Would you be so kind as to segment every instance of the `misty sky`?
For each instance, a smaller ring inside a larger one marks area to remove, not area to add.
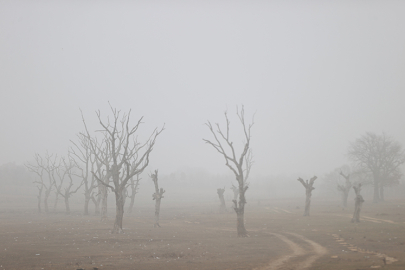
[[[405,145],[405,1],[8,1],[0,0],[0,164],[15,162],[20,164],[32,159],[35,152],[67,153],[70,139],[83,129],[79,107],[92,130],[98,129],[95,111],[100,109],[103,117],[110,114],[108,104],[125,111],[131,108],[134,123],[143,115],[145,123],[140,130],[140,137],[149,135],[154,128],[166,124],[166,129],[157,140],[148,170],[159,169],[161,175],[186,168],[202,168],[215,173],[228,172],[222,157],[201,139],[211,137],[204,123],[208,120],[224,124],[223,112],[228,109],[235,143],[241,143],[240,127],[235,116],[236,106],[244,104],[248,120],[256,113],[252,141],[255,164],[251,175],[302,173],[306,175],[322,174],[348,162],[346,155],[349,142],[368,131],[379,133],[384,131]]]

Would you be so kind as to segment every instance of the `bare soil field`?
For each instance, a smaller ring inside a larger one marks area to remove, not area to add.
[[[405,201],[392,201],[376,205],[369,203],[364,205],[361,215],[361,224],[351,224],[352,209],[342,210],[338,202],[324,201],[313,201],[310,217],[303,217],[303,201],[293,200],[271,200],[248,203],[246,211],[246,227],[249,232],[249,238],[238,238],[236,234],[236,217],[230,208],[226,214],[218,214],[213,205],[182,205],[161,207],[161,228],[153,228],[153,208],[137,208],[135,213],[124,215],[124,234],[110,234],[115,216],[110,212],[110,219],[102,222],[98,216],[82,216],[79,211],[66,215],[62,212],[39,215],[33,211],[17,210],[1,210],[0,215],[0,269],[176,269],[352,269],[405,269]]]

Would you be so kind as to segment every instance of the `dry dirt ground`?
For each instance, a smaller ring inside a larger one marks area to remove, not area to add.
[[[109,220],[101,222],[98,216],[83,216],[77,211],[68,216],[61,212],[39,215],[32,211],[16,210],[1,210],[0,215],[0,270],[7,269],[192,269],[362,269],[405,269],[405,201],[392,201],[376,205],[364,204],[361,223],[355,225],[350,222],[352,209],[342,210],[337,202],[312,202],[311,217],[303,217],[302,201],[277,200],[273,201],[250,202],[246,210],[246,224],[250,237],[237,239],[235,230],[236,216],[231,210],[225,214],[219,214],[205,206],[191,206],[161,207],[161,228],[153,228],[153,208],[137,208],[135,213],[124,217],[124,234],[116,235],[109,233],[114,221],[112,212]]]

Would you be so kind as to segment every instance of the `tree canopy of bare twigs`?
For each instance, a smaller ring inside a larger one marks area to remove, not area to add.
[[[137,135],[143,119],[142,116],[134,125],[130,125],[131,111],[126,114],[110,106],[112,118],[102,119],[100,110],[96,112],[101,129],[96,132],[102,133],[102,140],[99,144],[95,136],[91,136],[83,119],[86,131],[86,135],[90,143],[92,153],[103,168],[102,170],[105,174],[106,179],[112,179],[112,183],[103,180],[96,172],[92,171],[92,175],[96,178],[99,183],[110,189],[114,192],[116,201],[116,217],[112,233],[121,233],[124,211],[124,196],[123,192],[131,178],[143,172],[149,163],[149,158],[157,138],[165,128],[157,129],[157,127],[143,144],[138,141]]]
[[[384,186],[390,185],[396,182],[401,177],[400,167],[405,161],[405,153],[400,143],[389,137],[384,134],[380,135],[373,133],[366,133],[366,134],[357,139],[352,143],[350,145],[348,153],[349,157],[360,167],[367,170],[373,174],[373,183],[374,189],[373,202],[376,203],[384,199]]]
[[[237,107],[237,115],[243,129],[244,141],[244,146],[240,156],[237,156],[235,148],[230,136],[230,123],[227,112],[224,113],[226,122],[226,126],[225,129],[221,129],[220,125],[217,123],[213,126],[209,120],[206,124],[213,136],[213,140],[203,139],[206,143],[210,145],[220,154],[224,157],[226,166],[235,174],[239,190],[239,201],[233,199],[234,209],[237,215],[237,230],[238,236],[243,237],[248,235],[247,231],[244,225],[244,210],[246,202],[245,194],[248,188],[247,180],[253,163],[250,145],[251,135],[251,129],[254,123],[253,118],[251,123],[246,123],[244,107],[239,110]]]
[[[36,163],[30,164],[32,163],[26,163],[25,165],[28,169],[30,171],[36,174],[40,178],[34,182],[37,186],[39,191],[38,200],[38,211],[40,212],[42,211],[41,204],[42,191],[45,189],[45,195],[43,200],[45,213],[49,213],[48,201],[49,195],[50,197],[51,192],[55,186],[55,173],[56,155],[50,155],[47,151],[44,157],[36,153],[34,157]]]

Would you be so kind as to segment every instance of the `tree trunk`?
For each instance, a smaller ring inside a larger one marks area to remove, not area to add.
[[[122,226],[123,222],[124,210],[124,202],[121,189],[115,192],[116,200],[116,216],[114,226],[112,233],[118,233],[118,234],[123,232]]]
[[[41,198],[42,200],[41,195],[39,195],[37,196],[38,200],[37,206],[38,208],[38,213],[41,213],[42,212],[41,207]]]
[[[101,191],[102,191],[100,195],[101,195],[101,219],[102,221],[108,219],[107,212],[107,207],[108,191],[106,187],[102,187]]]
[[[374,191],[373,198],[373,203],[378,203],[380,201],[379,192],[379,178],[378,174],[373,174],[373,179],[374,177],[373,182]]]
[[[156,197],[155,210],[155,220],[154,227],[161,227],[159,223],[160,207],[161,202],[161,198],[159,196],[157,199]]]
[[[310,206],[311,198],[311,194],[307,192],[306,197],[305,207],[304,216],[310,216]]]
[[[224,213],[226,210],[226,206],[224,196],[225,189],[223,189],[219,188],[218,190],[217,188],[217,193],[219,197],[220,201],[220,213]]]
[[[46,190],[45,192],[44,203],[45,213],[49,213],[48,202],[48,200],[51,190]]]
[[[85,194],[85,198],[84,211],[84,215],[89,215],[89,209],[88,211],[89,206],[89,202],[91,198],[90,196],[91,195],[86,192]]]
[[[239,205],[238,207],[238,202],[235,200],[233,200],[234,204],[234,209],[237,215],[237,231],[238,237],[247,237],[248,233],[246,229],[245,230],[244,217],[244,208],[246,203],[245,194],[247,187],[243,187],[243,183],[241,183],[239,189]]]
[[[347,208],[347,202],[350,189],[343,191],[342,194],[342,202],[343,208]]]
[[[128,209],[128,213],[132,213],[134,204],[135,196],[136,194],[133,193],[131,196],[131,199],[130,204]]]
[[[66,210],[66,214],[69,215],[70,213],[69,197],[69,194],[66,194],[64,199],[65,203]]]
[[[381,183],[380,186],[379,193],[380,197],[380,201],[384,202],[384,187]]]
[[[41,205],[42,196],[43,188],[43,184],[39,190],[39,193],[37,197],[38,199],[38,205],[37,203],[38,209],[38,213],[41,213],[42,212]]]
[[[362,205],[364,201],[364,200],[361,195],[357,195],[355,199],[355,209],[352,220],[352,223],[356,223],[360,222],[360,213]]]
[[[59,194],[57,189],[56,194],[55,203],[54,204],[53,211],[56,212],[58,201]]]
[[[100,207],[101,197],[99,196],[98,195],[96,200],[94,197],[94,194],[93,196],[92,194],[91,199],[95,206],[95,215],[99,215],[100,213]]]

